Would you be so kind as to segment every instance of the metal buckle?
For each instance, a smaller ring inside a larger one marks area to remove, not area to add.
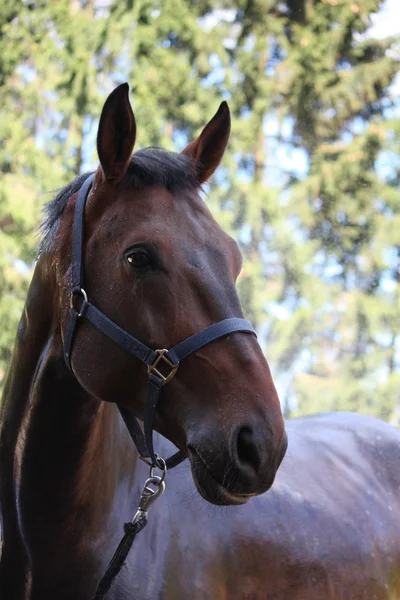
[[[163,381],[162,385],[164,385],[170,381],[174,376],[179,366],[179,361],[177,364],[173,364],[167,357],[168,349],[158,349],[154,351],[158,354],[158,356],[152,365],[147,366],[149,374],[153,373],[157,376]],[[171,368],[171,372],[166,376],[161,373],[156,367],[162,360]]]
[[[82,309],[85,304],[87,304],[88,300],[87,294],[85,290],[82,288],[78,289],[76,289],[72,291],[70,301],[70,307],[75,309],[78,314],[78,318],[82,316]],[[81,306],[79,310],[76,309],[74,305],[74,300],[77,296],[81,296],[82,298],[82,302]]]

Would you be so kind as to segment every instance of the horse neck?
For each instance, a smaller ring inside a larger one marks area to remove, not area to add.
[[[108,517],[112,515],[119,492],[131,486],[136,458],[114,405],[102,403],[85,392],[67,369],[63,357],[59,319],[53,307],[57,289],[49,258],[45,256],[38,260],[20,326],[4,394],[0,438],[0,468],[4,477],[0,492],[1,507],[5,507],[4,522],[15,528],[21,520],[24,537],[28,546],[37,542],[45,546],[62,537],[79,536],[79,540],[85,539],[83,532],[92,540],[102,533]],[[3,535],[7,544],[7,530]]]

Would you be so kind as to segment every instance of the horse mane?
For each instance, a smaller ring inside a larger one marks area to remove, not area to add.
[[[154,147],[138,150],[132,157],[125,176],[119,185],[128,185],[140,189],[154,185],[164,186],[172,194],[189,189],[199,189],[200,185],[191,161],[186,155],[170,152]],[[50,249],[52,241],[57,230],[66,205],[69,198],[80,189],[84,181],[93,172],[87,172],[78,176],[72,181],[58,191],[57,195],[44,206],[44,219],[40,229],[41,237],[40,252]]]

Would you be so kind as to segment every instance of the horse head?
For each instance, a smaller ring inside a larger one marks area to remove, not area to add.
[[[150,147],[132,154],[136,137],[136,124],[128,96],[128,87],[125,83],[112,92],[104,105],[98,130],[97,147],[100,164],[94,175],[93,183],[87,198],[84,217],[85,237],[83,256],[86,293],[96,307],[121,328],[153,349],[169,348],[218,321],[243,315],[234,283],[241,270],[242,259],[238,244],[219,227],[200,195],[201,186],[213,173],[222,159],[230,134],[230,113],[225,101],[198,137],[178,155]],[[189,458],[195,483],[201,495],[214,504],[240,504],[271,487],[287,445],[284,423],[277,394],[268,365],[255,336],[234,332],[199,349],[180,364],[174,377],[163,389],[153,427],[171,441]],[[71,364],[74,376],[88,393],[102,401],[117,403],[139,418],[144,418],[145,406],[146,371],[141,363],[88,322],[83,321],[75,333]],[[57,264],[61,329],[66,336],[71,288],[71,238],[77,194],[73,194],[65,207],[56,239],[59,255]]]

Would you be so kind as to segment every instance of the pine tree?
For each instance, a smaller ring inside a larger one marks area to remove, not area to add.
[[[2,2],[0,9],[0,86],[2,101],[0,112],[0,165],[2,173],[0,184],[0,329],[1,333],[0,348],[0,385],[11,353],[17,323],[21,313],[30,275],[27,263],[31,263],[34,255],[34,237],[33,233],[39,210],[36,177],[40,161],[40,150],[35,148],[32,135],[34,126],[31,120],[35,100],[24,93],[24,78],[28,76],[31,44],[34,40],[33,23],[36,19],[30,8],[22,2]],[[25,31],[20,24],[24,22],[29,24]],[[25,66],[25,72],[19,71]]]
[[[316,278],[315,284],[305,288],[296,300],[311,309],[302,346],[303,363],[293,385],[301,412],[346,409],[371,413],[386,419],[391,417],[400,397],[398,390],[400,364],[396,358],[400,329],[400,310],[397,271],[400,231],[397,226],[400,202],[396,197],[393,178],[384,178],[378,167],[379,158],[388,147],[387,143],[393,136],[393,123],[384,122],[391,101],[388,89],[399,69],[398,62],[390,51],[395,40],[378,41],[363,35],[369,26],[371,12],[378,10],[380,1],[364,2],[315,2],[301,6],[302,21],[292,23],[282,45],[286,51],[285,70],[288,76],[283,88],[287,109],[294,119],[293,135],[300,137],[309,159],[308,176],[292,187],[290,216],[298,220],[300,232],[315,244],[313,258],[303,267],[308,273],[303,279]]]

